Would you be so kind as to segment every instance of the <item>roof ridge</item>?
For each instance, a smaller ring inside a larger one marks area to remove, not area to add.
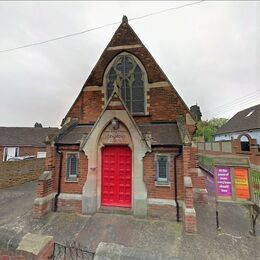
[[[0,128],[19,128],[34,129],[60,129],[57,127],[28,127],[14,126],[0,126]]]

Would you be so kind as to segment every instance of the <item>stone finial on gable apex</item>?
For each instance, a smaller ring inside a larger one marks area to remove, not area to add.
[[[126,15],[123,15],[122,22],[123,23],[128,23],[128,19]]]

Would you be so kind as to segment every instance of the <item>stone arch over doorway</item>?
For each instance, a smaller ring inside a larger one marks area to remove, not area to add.
[[[132,210],[134,215],[139,216],[147,216],[147,191],[146,186],[143,180],[143,158],[147,152],[150,152],[150,148],[131,116],[127,110],[106,110],[106,107],[103,112],[92,129],[90,133],[85,140],[82,141],[81,147],[87,156],[88,158],[88,173],[87,180],[83,188],[82,201],[82,213],[91,214],[95,213],[100,206],[100,186],[101,166],[101,147],[100,140],[102,142],[102,136],[106,131],[107,127],[111,124],[112,120],[116,118],[129,134],[129,144],[132,149],[132,202]]]
[[[133,158],[134,148],[130,133],[129,132],[127,128],[121,121],[116,118],[113,118],[107,125],[101,134],[98,144],[98,158],[97,181],[97,208],[100,208],[102,204],[101,202],[102,200],[102,175],[103,171],[102,166],[102,160],[105,158],[102,158],[103,153],[102,153],[104,149],[109,148],[115,148],[115,150],[119,150],[117,149],[118,147],[120,151],[120,147],[125,148],[129,148],[131,152],[131,201],[133,201],[133,189],[132,191],[133,185],[132,180],[134,179],[133,172]],[[112,126],[115,121],[116,126]]]

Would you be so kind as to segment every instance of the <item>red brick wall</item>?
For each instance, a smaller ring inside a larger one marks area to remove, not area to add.
[[[232,155],[237,158],[248,158],[250,163],[256,165],[260,166],[260,153],[258,150],[257,146],[254,144],[250,146],[250,151],[241,151],[240,147],[240,143],[239,140],[236,139],[232,141],[232,152],[230,153],[223,152],[221,151],[203,150],[199,150],[199,154],[205,156],[223,156]]]
[[[190,151],[191,155],[191,159],[190,164],[191,169],[190,174],[192,179],[192,183],[194,188],[198,188],[205,189],[206,185],[205,180],[205,176],[198,176],[198,175],[197,171],[193,171],[199,167],[198,156],[198,151],[197,147],[191,147]]]
[[[148,205],[148,215],[153,218],[156,218],[168,220],[176,220],[176,208],[175,206],[167,205]]]
[[[20,146],[19,149],[19,154],[17,155],[22,156],[33,155],[37,156],[37,152],[44,152],[46,151],[46,147],[38,147],[24,146]],[[4,149],[4,148],[2,145],[0,148],[0,162],[3,161]],[[17,146],[11,146],[14,147],[19,147]]]
[[[80,118],[80,123],[94,123],[102,111],[102,104],[103,106],[102,98],[104,95],[100,92],[102,91],[86,91],[82,93],[84,102],[82,102],[82,106],[83,106],[82,110],[83,110],[82,114]]]
[[[44,169],[44,159],[30,159],[28,160],[3,162],[0,163],[0,188],[4,188],[13,186],[34,180],[38,179],[39,176],[43,173]]]
[[[155,121],[176,121],[177,115],[185,116],[188,111],[185,106],[177,96],[177,95],[171,86],[167,86],[165,87],[155,88],[151,88],[149,92],[150,94],[150,99],[149,101],[150,107],[148,108],[149,116],[135,116],[134,119],[139,123],[145,123]],[[103,94],[100,89],[100,91],[85,91],[81,92],[81,96],[77,101],[68,114],[69,117],[74,118],[78,118],[80,123],[94,123],[97,119],[102,111],[102,106],[104,103],[102,100]],[[194,126],[191,130],[190,131],[194,131]]]
[[[37,156],[37,152],[44,152],[46,151],[46,147],[19,147],[19,156],[22,156],[33,155]]]
[[[63,154],[62,166],[61,187],[61,193],[65,193],[80,194],[82,193],[82,189],[86,181],[88,169],[88,160],[86,156],[83,152],[78,152],[80,146],[73,145],[75,146],[66,146],[60,147],[60,150]],[[77,181],[67,181],[66,178],[66,163],[67,153],[69,153],[70,152],[77,152],[79,153],[78,175]],[[56,156],[56,163],[54,181],[54,190],[57,191],[58,189],[58,182],[59,170],[60,156]]]
[[[24,260],[26,259],[25,256],[20,255],[12,252],[4,251],[0,251],[0,260]]]
[[[178,154],[177,153],[177,150],[173,148],[171,149],[164,149],[160,148],[162,149],[156,149],[151,153],[147,154],[144,159],[144,181],[147,187],[148,194],[148,198],[174,199],[174,155]],[[157,153],[164,154],[162,153],[170,154],[169,174],[170,182],[170,187],[161,187],[155,185],[156,177],[156,162],[155,157]],[[183,185],[182,162],[182,158],[178,156],[177,163],[177,177],[178,193],[178,197],[179,199],[183,199]]]
[[[82,213],[82,201],[80,200],[70,200],[58,199],[58,211],[67,212]]]
[[[42,217],[51,211],[52,211],[53,207],[53,202],[54,200],[53,199],[41,205],[35,204],[33,206],[33,217],[36,218],[40,218]]]
[[[80,97],[73,106],[67,116],[71,117],[72,118],[78,118],[80,121],[80,123],[94,123],[102,111],[102,104],[103,106],[102,97],[105,97],[104,96],[101,91],[82,91]]]
[[[93,86],[102,86],[103,84],[104,74],[106,69],[109,64],[116,56],[123,51],[118,49],[116,50],[105,50],[85,83],[78,97],[69,111],[66,117],[76,118],[80,119],[80,123],[92,123],[96,121],[102,110],[103,101],[102,100],[103,95],[101,91],[84,91],[84,87]],[[169,120],[172,121],[176,120],[176,115],[185,115],[188,111],[188,109],[170,84],[169,86],[150,89],[147,94],[151,97],[146,101],[151,104],[149,109],[150,117],[134,117],[140,123],[155,121]],[[149,83],[168,81],[168,80],[150,53],[142,44],[129,25],[121,25],[116,32],[108,46],[108,47],[115,46],[134,44],[141,44],[141,47],[135,48],[124,49],[124,51],[128,52],[138,58],[142,63],[146,71]],[[190,131],[194,131],[194,129],[189,129]]]
[[[169,87],[151,88],[150,91],[150,109],[149,109],[151,116],[151,121],[176,121],[176,117],[177,115],[181,115],[185,116],[188,111],[187,110],[184,105],[180,101],[176,94],[174,92],[171,86],[167,86]]]
[[[38,180],[38,181],[36,189],[37,198],[43,198],[53,193],[53,179],[52,175],[46,172],[44,172],[40,177]],[[35,218],[39,218],[43,216],[49,212],[53,209],[53,198],[49,200],[42,204],[34,204],[33,209],[33,215]],[[47,173],[47,177],[46,175]]]
[[[53,179],[49,179],[47,180],[38,180],[38,183],[36,189],[36,193],[38,198],[47,196],[48,195],[52,193],[53,191]]]
[[[38,255],[33,254],[33,253],[28,251],[16,250],[16,252],[8,251],[1,251],[0,249],[0,260],[20,260],[31,259],[38,260],[51,259],[54,247],[54,240],[50,240],[47,244],[44,245],[38,254]]]

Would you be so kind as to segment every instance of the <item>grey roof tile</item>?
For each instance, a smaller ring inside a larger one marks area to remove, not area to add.
[[[48,135],[55,135],[58,131],[60,129],[49,127],[50,128],[32,127],[0,127],[0,146],[33,146],[44,147],[45,145],[44,140],[45,142],[45,137]]]
[[[260,129],[260,103],[259,105],[253,106],[239,112],[235,115],[224,125],[220,128],[218,130],[215,135],[228,133],[245,131],[250,130],[256,129]]]
[[[180,145],[182,144],[177,124],[175,123],[161,123],[159,124],[146,124],[138,125],[139,128],[142,133],[145,134],[149,132],[152,134],[152,145]],[[76,125],[75,127],[62,134],[62,136],[56,140],[57,143],[62,144],[79,144],[81,139],[84,135],[88,135],[91,130],[93,126],[94,125]]]

